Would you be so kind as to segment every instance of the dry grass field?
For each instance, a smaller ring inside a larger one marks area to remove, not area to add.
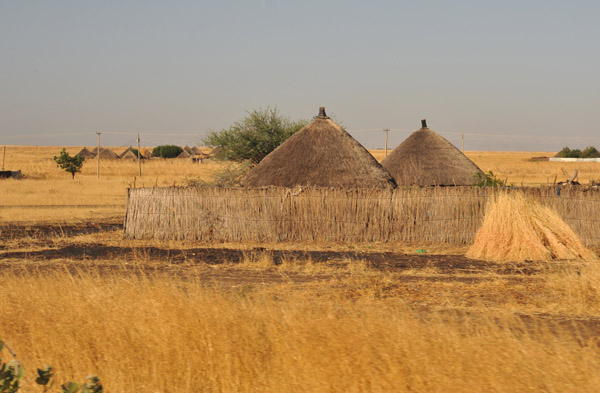
[[[6,169],[23,170],[23,180],[0,179],[0,333],[32,376],[36,367],[52,364],[58,383],[71,379],[82,380],[90,373],[100,375],[107,392],[474,392],[598,392],[600,384],[600,268],[595,264],[577,262],[495,263],[465,258],[466,248],[435,244],[377,244],[301,243],[219,244],[154,240],[146,241],[123,239],[121,227],[127,187],[182,184],[192,177],[208,180],[226,164],[208,161],[200,165],[184,160],[151,160],[143,163],[143,178],[137,178],[137,162],[102,161],[101,179],[96,179],[96,161],[87,162],[74,181],[51,161],[60,147],[7,147]],[[582,182],[597,178],[595,164],[528,162],[528,158],[550,153],[467,152],[479,167],[513,183],[530,185],[566,179],[577,168]],[[42,392],[30,381],[23,386],[22,392]],[[67,151],[75,154],[81,147],[69,147]],[[11,357],[5,350],[0,356],[5,360]],[[373,151],[382,160],[383,151]]]
[[[222,169],[229,164],[207,160],[201,166],[188,160],[144,160],[142,166],[142,177],[138,177],[138,166],[135,161],[117,160],[101,160],[100,179],[97,178],[97,163],[94,158],[85,162],[82,171],[72,180],[69,174],[57,167],[53,160],[54,156],[59,154],[62,147],[52,146],[7,146],[5,169],[21,170],[26,177],[20,181],[2,180],[0,198],[0,222],[70,222],[74,220],[93,220],[122,217],[127,187],[182,185],[190,178],[199,178],[209,181],[216,170]],[[557,163],[528,161],[532,157],[554,155],[548,152],[465,152],[485,172],[491,170],[501,179],[516,185],[539,185],[565,180],[578,170],[580,182],[585,183],[600,178],[600,168],[598,163]],[[371,150],[372,154],[380,161],[386,156],[384,150]],[[76,154],[82,147],[66,147],[67,153]],[[115,152],[122,152],[126,147],[112,147]]]

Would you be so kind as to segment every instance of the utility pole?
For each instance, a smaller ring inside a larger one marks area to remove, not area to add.
[[[137,137],[137,153],[138,163],[139,175],[141,178],[142,174],[141,170],[140,149],[140,136],[138,132]]]
[[[388,137],[389,129],[387,128],[383,130],[385,133],[385,156],[387,159],[388,151]]]
[[[462,151],[464,154],[464,133],[461,133],[461,137]]]
[[[99,180],[100,176],[100,140],[101,132],[96,132],[96,134],[98,135],[98,139],[97,158],[97,177]]]
[[[3,156],[2,171],[6,170],[5,169],[5,160],[6,146],[4,146],[3,151]]]

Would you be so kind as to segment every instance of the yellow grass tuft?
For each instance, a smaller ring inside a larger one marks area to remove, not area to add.
[[[563,260],[583,260],[592,261],[596,259],[595,254],[586,248],[575,234],[556,212],[549,208],[541,205],[531,198],[519,193],[501,194],[489,203],[482,227],[477,232],[474,243],[469,249],[466,256],[470,258],[501,262],[508,261],[543,261],[556,259]]]

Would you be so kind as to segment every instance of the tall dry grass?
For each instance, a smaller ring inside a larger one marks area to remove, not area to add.
[[[7,275],[0,277],[0,334],[8,341],[31,373],[35,367],[48,363],[55,367],[58,380],[79,379],[92,372],[101,376],[107,391],[114,392],[345,392],[462,392],[483,391],[506,392],[593,392],[600,386],[600,349],[595,341],[578,337],[568,330],[551,330],[544,325],[528,324],[507,314],[472,314],[428,311],[412,309],[398,299],[382,299],[371,296],[350,299],[333,290],[306,292],[289,285],[273,287],[208,288],[190,276],[184,281],[161,276],[149,277],[132,275],[98,276],[91,274],[46,273],[27,277]],[[26,391],[37,391],[32,385]]]

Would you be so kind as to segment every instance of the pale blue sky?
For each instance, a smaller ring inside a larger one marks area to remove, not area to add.
[[[383,147],[383,128],[390,128],[390,147],[394,147],[420,126],[420,118],[427,117],[429,126],[459,146],[461,132],[465,132],[465,149],[498,150],[556,150],[567,144],[573,148],[600,144],[600,2],[594,1],[363,1],[111,1],[54,1],[0,0],[0,144],[95,145],[95,131],[102,131],[105,144],[132,144],[138,131],[146,145],[165,143],[195,144],[206,131],[225,128],[254,108],[277,106],[282,113],[293,118],[311,118],[323,104],[366,147]]]

